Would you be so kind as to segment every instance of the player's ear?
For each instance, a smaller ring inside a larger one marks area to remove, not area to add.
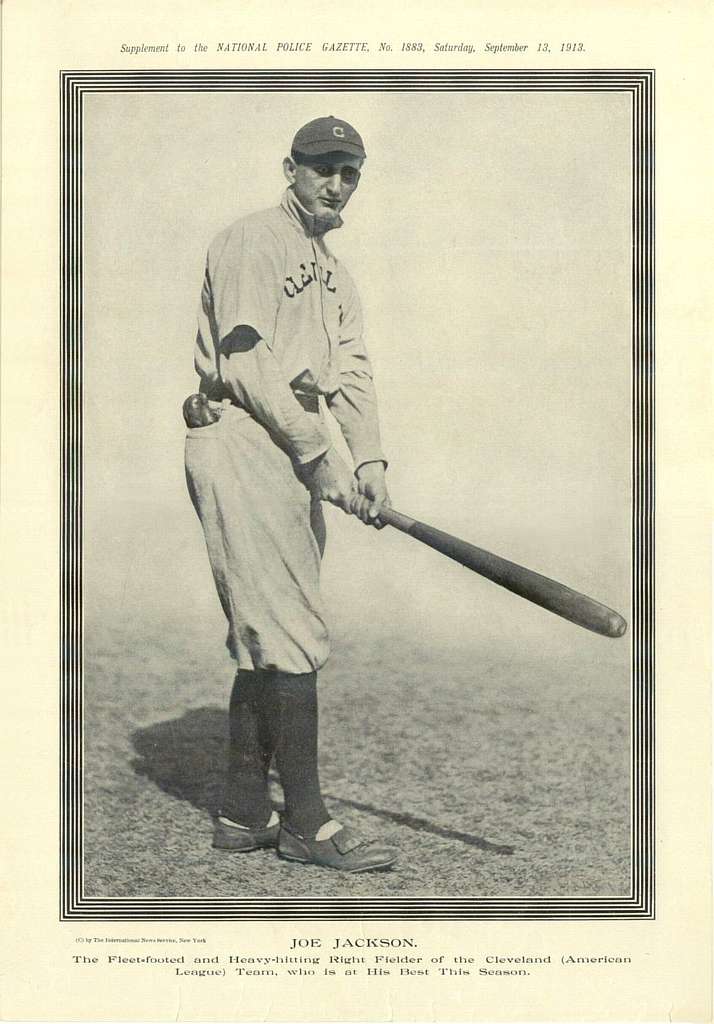
[[[296,170],[297,166],[291,156],[286,156],[283,161],[283,168],[284,174],[287,180],[291,185],[295,183]]]

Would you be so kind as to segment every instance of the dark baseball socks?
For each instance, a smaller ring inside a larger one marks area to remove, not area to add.
[[[266,725],[271,734],[271,743],[285,799],[285,824],[300,835],[313,837],[331,817],[322,800],[318,772],[318,724],[317,673],[294,675],[275,672],[263,692],[262,708]]]
[[[318,724],[317,677],[315,672],[298,675],[271,671],[248,672],[239,670],[236,674],[229,706],[230,738],[227,779],[221,813],[222,819],[253,830],[277,823],[269,798],[268,771],[274,756],[285,799],[284,825],[303,837],[315,837],[331,819],[322,799],[318,771]]]
[[[258,672],[237,671],[229,703],[229,740],[227,778],[221,812],[221,817],[250,829],[263,829],[270,818],[272,810],[268,792],[268,774],[271,758],[270,738],[263,721],[260,705],[261,683]]]

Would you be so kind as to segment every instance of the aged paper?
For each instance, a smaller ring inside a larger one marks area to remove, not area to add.
[[[711,91],[712,12],[705,3],[520,7],[406,4],[346,11],[311,1],[295,9],[210,4],[98,5],[6,0],[3,16],[2,526],[6,816],[2,1004],[3,1019],[210,1020],[709,1020],[711,1016],[709,671],[709,410]],[[182,401],[196,385],[191,352],[206,246],[234,218],[275,204],[285,186],[280,164],[299,125],[328,113],[347,119],[363,134],[368,155],[361,183],[330,246],[349,267],[362,297],[394,507],[595,597],[627,618],[627,636],[614,640],[577,628],[388,529],[378,534],[330,509],[323,580],[334,651],[321,677],[321,776],[328,803],[343,822],[398,846],[401,859],[391,872],[351,876],[277,861],[271,851],[227,856],[209,846],[221,782],[231,665],[200,531],[184,488]]]

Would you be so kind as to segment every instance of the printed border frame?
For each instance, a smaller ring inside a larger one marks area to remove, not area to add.
[[[297,919],[320,920],[622,920],[655,917],[655,694],[654,549],[655,545],[654,358],[654,213],[655,75],[654,69],[594,69],[586,70],[433,70],[429,71],[223,70],[60,71],[60,256],[61,480],[60,513],[60,920],[286,920]],[[324,899],[88,898],[83,895],[83,671],[82,546],[83,426],[83,99],[86,93],[120,91],[383,91],[396,89],[422,91],[623,91],[631,94],[632,228],[632,465],[631,864],[631,887],[626,898],[434,898]]]

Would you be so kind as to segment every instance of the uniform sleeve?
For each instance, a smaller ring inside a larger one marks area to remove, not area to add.
[[[376,394],[371,367],[362,336],[362,318],[360,302],[355,288],[349,276],[345,273],[344,297],[342,302],[339,353],[339,389],[328,397],[328,405],[339,424],[354,460],[355,468],[366,462],[381,461],[387,463],[381,445]]]
[[[261,231],[244,227],[232,232],[209,256],[206,279],[202,295],[203,316],[212,321],[210,327],[217,349],[217,362],[221,380],[236,399],[283,444],[295,461],[303,465],[324,453],[331,445],[328,431],[320,418],[305,411],[295,396],[273,352],[274,331],[284,283],[283,253],[280,241],[267,230]]]

